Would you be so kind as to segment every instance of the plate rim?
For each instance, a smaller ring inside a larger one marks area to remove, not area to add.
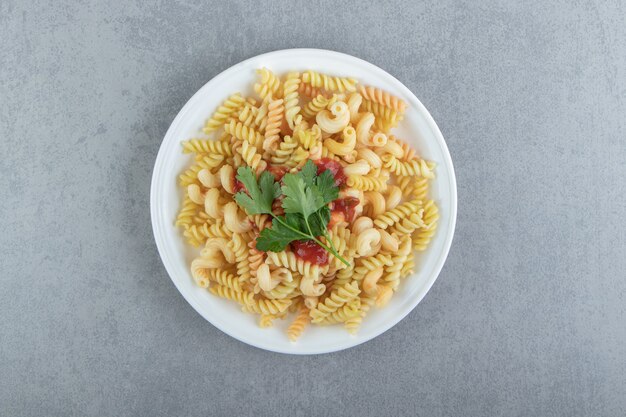
[[[446,142],[438,126],[430,113],[413,92],[394,76],[376,65],[357,57],[344,53],[325,49],[311,48],[291,48],[272,51],[250,57],[225,69],[202,85],[187,101],[172,121],[161,142],[153,168],[150,190],[150,207],[152,231],[160,258],[168,274],[178,291],[199,315],[221,331],[239,341],[257,348],[278,353],[298,355],[321,354],[339,351],[357,346],[385,333],[412,312],[423,299],[439,276],[449,254],[456,228],[458,198],[456,177],[453,162]],[[444,161],[448,168],[450,190],[450,217],[448,221],[449,232],[445,237],[443,247],[432,271],[424,285],[425,290],[410,303],[409,307],[367,336],[329,348],[309,349],[304,348],[299,351],[288,350],[246,340],[234,334],[228,327],[217,324],[203,312],[194,298],[187,295],[174,278],[173,268],[164,241],[165,237],[159,234],[159,216],[160,210],[158,196],[159,178],[165,174],[164,165],[166,157],[165,144],[169,142],[186,114],[193,108],[201,92],[218,82],[227,75],[238,70],[251,60],[270,59],[280,54],[304,53],[319,54],[355,61],[367,69],[389,78],[401,89],[424,118],[442,150]]]

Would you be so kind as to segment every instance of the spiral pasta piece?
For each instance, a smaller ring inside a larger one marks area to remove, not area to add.
[[[400,139],[393,135],[389,135],[389,141],[394,143],[398,145],[402,151],[401,156],[397,156],[397,152],[393,153],[395,157],[404,161],[416,160],[420,159],[419,155],[416,150],[412,147],[406,142]]]
[[[418,229],[426,228],[426,225],[423,219],[423,214],[424,208],[419,209],[417,213],[412,213],[407,217],[402,219],[394,224],[390,229],[391,233],[407,234],[409,235]]]
[[[195,184],[199,183],[198,177],[198,173],[204,168],[198,165],[193,165],[183,173],[179,177],[179,183],[181,187],[186,187],[191,184]]]
[[[240,122],[236,122],[235,120],[231,120],[229,123],[224,126],[225,131],[240,141],[247,142],[248,144],[258,148],[262,145],[264,139],[263,135],[252,128],[247,126]]]
[[[246,307],[250,306],[253,301],[253,293],[248,292],[244,291],[236,291],[228,287],[220,285],[213,285],[209,287],[209,291],[213,294],[222,298],[228,299],[237,302],[246,308]]]
[[[254,312],[258,314],[275,315],[280,314],[286,311],[289,306],[292,302],[290,299],[259,299],[251,298],[249,303],[246,305],[246,309],[250,311]]]
[[[200,224],[194,224],[187,227],[184,232],[184,236],[188,239],[189,243],[197,247],[205,243],[207,239],[214,238],[231,238],[231,232],[225,228],[223,223],[221,220],[217,220],[214,224],[209,221],[205,221]],[[212,221],[216,220],[210,219]]]
[[[298,93],[303,97],[314,98],[320,95],[322,95],[329,98],[332,94],[324,91],[323,89],[314,87],[309,84],[303,83],[301,82],[298,89]]]
[[[371,271],[375,270],[384,266],[391,266],[393,263],[390,255],[388,254],[379,253],[377,255],[359,259],[360,266],[364,267],[367,271]]]
[[[313,277],[317,280],[321,273],[327,271],[328,266],[321,266],[304,260],[295,256],[293,252],[284,251],[280,252],[268,252],[267,255],[266,263],[280,267],[285,267],[306,277]]]
[[[402,219],[407,217],[413,213],[418,213],[421,208],[422,208],[422,204],[420,200],[415,199],[403,203],[391,210],[389,210],[385,213],[379,216],[374,220],[374,224],[381,229],[385,229],[390,226],[392,226]]]
[[[384,167],[399,176],[415,176],[427,178],[434,178],[433,167],[428,164],[425,160],[412,160],[404,162],[399,160],[391,155],[384,155],[382,159],[384,163]]]
[[[306,71],[302,76],[302,83],[309,84],[313,87],[321,87],[328,91],[336,91],[342,93],[346,91],[351,92],[355,92],[358,81],[354,78],[329,76],[325,74],[312,71]]]
[[[361,191],[384,191],[387,187],[387,178],[379,176],[370,176],[352,175],[348,176],[347,185]]]
[[[183,203],[176,220],[175,226],[188,226],[192,224],[193,218],[198,210],[201,206],[193,202],[188,195],[184,197]]]
[[[310,153],[300,146],[299,145],[296,149],[285,163],[289,167],[293,169],[300,169],[306,162],[309,159]]]
[[[264,101],[268,101],[274,98],[277,98],[281,96],[281,91],[280,93],[281,85],[280,80],[273,72],[266,68],[262,68],[256,71],[261,77],[260,83],[256,83],[254,86],[254,89]]]
[[[413,239],[414,248],[418,251],[425,251],[435,233],[437,226],[439,217],[439,213],[437,205],[431,199],[425,203],[424,208],[423,220],[426,226],[422,229],[415,232]]]
[[[362,281],[362,289],[366,294],[375,296],[377,293],[378,282],[382,276],[384,271],[382,267],[366,272]]]
[[[276,149],[280,140],[280,131],[285,109],[282,99],[278,99],[274,100],[271,100],[268,107],[268,117],[263,144],[263,150],[270,152]]]
[[[333,246],[339,255],[343,257],[344,259],[349,260],[354,256],[356,251],[353,237],[350,230],[346,226],[336,225],[329,231],[329,236]],[[331,257],[329,269],[331,268],[337,271],[346,268],[346,265],[336,257]]]
[[[287,75],[284,85],[285,114],[285,118],[289,126],[293,130],[302,120],[302,115],[299,114],[301,109],[299,105],[299,87],[301,83],[299,72],[292,72]]]
[[[235,147],[235,151],[240,154],[245,163],[255,171],[260,172],[264,170],[267,166],[267,162],[263,160],[262,154],[257,153],[257,148],[251,145],[250,146],[248,142],[244,141],[239,143]]]
[[[250,269],[250,273],[252,277],[255,277],[258,269],[265,261],[265,252],[256,249],[255,240],[248,243],[249,250],[248,251],[248,262]]]
[[[415,268],[415,258],[413,257],[408,257],[402,268],[401,273],[401,278],[404,278],[413,273]]]
[[[392,255],[392,263],[384,268],[383,279],[392,290],[397,290],[400,282],[402,268],[411,251],[411,245],[412,243],[410,235],[403,235],[400,246],[397,252]]]
[[[211,281],[215,282],[219,285],[229,288],[237,292],[241,292],[242,288],[240,283],[237,277],[233,274],[226,271],[221,270],[217,269],[210,269],[207,274],[207,276]]]
[[[309,310],[306,306],[302,306],[299,311],[297,316],[292,322],[289,326],[287,330],[287,334],[290,341],[295,342],[302,334],[304,330],[310,321]]]
[[[429,182],[427,178],[421,177],[423,178],[417,178],[414,183],[414,187],[412,193],[415,198],[423,201],[427,198],[429,187]]]
[[[359,329],[363,319],[369,311],[371,307],[374,302],[374,299],[370,297],[361,295],[360,300],[359,314],[346,320],[345,325],[346,330],[351,334],[356,334]]]
[[[252,276],[248,257],[249,253],[247,243],[241,234],[233,234],[231,240],[226,243],[227,248],[234,254],[234,260],[230,263],[236,263],[237,275],[240,282],[249,282]]]
[[[238,93],[232,95],[223,103],[206,123],[203,129],[204,133],[209,133],[221,127],[231,115],[238,111],[245,103],[245,99]]]
[[[329,314],[322,320],[315,323],[323,325],[327,325],[339,323],[344,323],[350,319],[356,317],[360,314],[360,299],[361,298],[357,297],[352,300]]]
[[[402,120],[402,115],[396,111],[379,103],[374,102],[370,100],[363,100],[362,106],[365,111],[373,113],[375,117],[374,127],[378,130],[383,132],[387,132],[391,129],[397,126],[398,122]]]
[[[259,327],[264,328],[268,328],[273,326],[273,322],[277,317],[276,315],[268,314],[261,314],[259,320]]]
[[[253,105],[246,103],[243,108],[239,113],[237,118],[239,122],[248,127],[253,129],[257,129],[260,127],[256,122],[256,118],[259,112],[259,108]]]
[[[318,125],[315,124],[308,129],[298,129],[294,132],[294,136],[296,136],[299,142],[303,148],[309,150],[319,145],[322,137],[322,133]]]
[[[314,118],[319,112],[323,110],[328,106],[334,103],[337,99],[336,95],[331,96],[333,97],[328,98],[322,95],[318,95],[318,96],[311,100],[307,105],[302,111],[303,116],[309,119]]]
[[[272,164],[277,165],[286,165],[288,160],[290,160],[292,155],[298,146],[298,142],[293,137],[289,136],[285,136],[283,140],[279,145],[274,155],[271,156],[271,160]]]
[[[225,156],[232,156],[232,149],[227,141],[217,140],[219,141],[200,139],[192,139],[187,141],[182,141],[183,153],[212,154],[219,154]]]
[[[298,290],[300,283],[300,278],[289,281],[282,281],[275,287],[271,290],[264,292],[266,297],[272,299],[281,299],[290,298],[301,295],[301,294]]]
[[[203,155],[201,154],[196,157],[197,166],[202,169],[206,169],[210,170],[214,168],[218,167],[223,163],[225,159],[223,155],[213,154]]]
[[[310,311],[310,315],[313,323],[318,323],[323,321],[327,316],[336,311],[341,307],[358,296],[360,292],[357,281],[344,285],[344,286],[332,291],[330,295],[322,302],[319,303],[315,308]]]
[[[370,86],[359,85],[358,90],[364,99],[377,103],[379,103],[390,108],[400,113],[404,113],[407,107],[405,102],[397,97],[381,89]]]
[[[261,231],[267,227],[271,226],[271,217],[267,214],[255,214],[251,216],[250,215],[249,219],[252,224],[254,228],[260,232]]]

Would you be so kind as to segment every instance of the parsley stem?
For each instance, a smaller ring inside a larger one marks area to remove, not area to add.
[[[347,266],[350,266],[350,263],[338,254],[337,250],[333,246],[332,248],[328,246],[315,237],[313,234],[307,219],[305,219],[305,223],[309,232],[308,235],[292,227],[283,221],[277,216],[272,213],[268,213],[276,220],[285,227],[300,235],[304,237],[312,240],[327,251],[329,252]],[[332,241],[325,235],[329,242],[332,246]]]
[[[285,227],[302,236],[308,238],[310,238],[310,235],[308,235],[292,227],[288,224],[283,221],[277,216],[272,213],[268,213],[281,224]]]

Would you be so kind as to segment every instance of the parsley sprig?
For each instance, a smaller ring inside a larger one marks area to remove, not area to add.
[[[237,179],[242,182],[248,192],[237,192],[234,197],[237,203],[250,215],[259,214],[268,214],[272,216],[272,228],[266,228],[261,232],[256,241],[256,248],[263,251],[279,252],[285,249],[289,243],[298,240],[311,240],[323,248],[349,267],[349,263],[337,252],[327,232],[327,228],[330,218],[330,209],[327,205],[338,197],[339,188],[335,184],[335,179],[331,171],[327,170],[317,176],[317,167],[310,159],[299,172],[294,174],[289,173],[284,176],[282,188],[275,180],[273,175],[266,171],[261,174],[258,180],[251,167],[240,167],[237,171]],[[272,211],[272,205],[275,199],[283,195],[282,205],[285,216],[276,216]],[[319,240],[318,236],[325,236],[327,244]]]

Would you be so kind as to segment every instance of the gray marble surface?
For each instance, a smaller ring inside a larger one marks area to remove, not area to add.
[[[626,8],[623,1],[487,2],[441,0],[429,6],[412,2],[268,2],[168,2],[28,1],[2,0],[0,10],[0,416],[182,416],[187,415],[358,416],[625,416],[626,412]],[[326,48],[356,55],[388,70],[414,91],[432,113],[447,140],[457,170],[459,205],[457,232],[448,261],[429,295],[407,318],[385,334],[356,348],[329,355],[299,357],[263,352],[226,336],[199,316],[178,293],[163,268],[152,237],[149,212],[149,185],[153,163],[166,129],[188,98],[215,74],[244,59],[268,51],[294,47]]]

